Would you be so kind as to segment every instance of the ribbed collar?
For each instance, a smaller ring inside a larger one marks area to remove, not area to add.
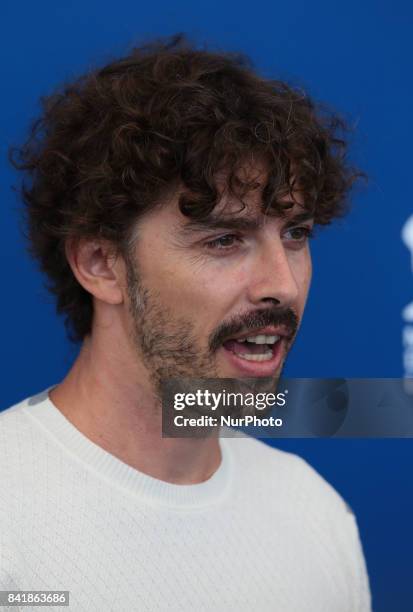
[[[187,509],[212,504],[220,500],[227,494],[230,487],[231,475],[233,468],[233,461],[227,440],[223,439],[219,440],[222,458],[220,466],[208,480],[199,484],[187,485],[172,484],[150,476],[139,471],[125,463],[93,442],[77,429],[60,411],[53,403],[48,395],[53,385],[35,396],[26,399],[23,410],[37,425],[47,431],[66,451],[114,486],[123,490],[130,494],[143,498],[148,502],[171,507]]]

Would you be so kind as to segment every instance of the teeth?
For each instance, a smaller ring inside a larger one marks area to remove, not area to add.
[[[257,344],[273,344],[279,340],[280,336],[274,335],[256,335],[258,336],[253,336],[242,339],[240,339],[236,340],[240,343],[245,342],[247,339],[249,342],[253,342]]]
[[[250,361],[266,361],[271,359],[273,355],[271,351],[261,354],[237,354],[237,356]]]

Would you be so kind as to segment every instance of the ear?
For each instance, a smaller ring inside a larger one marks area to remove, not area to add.
[[[115,255],[114,247],[108,241],[87,239],[67,240],[65,247],[66,257],[75,277],[82,286],[86,290],[98,299],[109,304],[121,304],[124,300],[123,292],[125,275],[125,269],[123,258]]]

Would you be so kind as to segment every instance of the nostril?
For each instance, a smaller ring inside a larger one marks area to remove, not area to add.
[[[279,305],[282,303],[277,298],[269,297],[265,297],[261,300],[264,302],[270,302],[274,304],[275,305]]]

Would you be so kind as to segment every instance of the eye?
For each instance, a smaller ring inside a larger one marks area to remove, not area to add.
[[[309,239],[313,237],[314,233],[313,228],[306,226],[298,226],[287,229],[283,236],[287,238],[286,239],[299,244],[304,243]]]
[[[240,237],[234,234],[226,234],[206,243],[206,248],[213,250],[231,250],[235,245],[237,240],[239,242],[241,241]]]

